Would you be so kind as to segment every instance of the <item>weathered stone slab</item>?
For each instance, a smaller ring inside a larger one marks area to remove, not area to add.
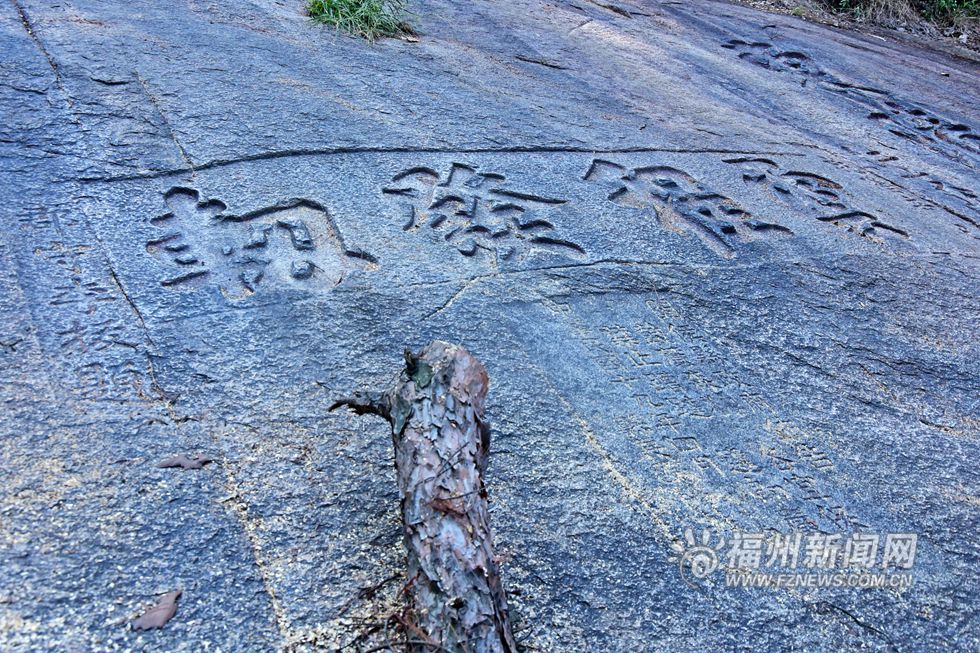
[[[319,651],[379,638],[405,581],[389,434],[386,425],[325,412],[331,402],[354,387],[384,386],[400,365],[400,352],[439,338],[464,344],[489,370],[493,453],[488,476],[493,524],[518,640],[537,650],[973,650],[976,646],[978,362],[978,228],[975,63],[719,3],[469,3],[422,3],[422,41],[363,44],[309,25],[294,6],[258,1],[247,6],[18,2],[2,9],[3,226],[0,248],[0,472],[0,649],[8,650]],[[917,533],[918,551],[910,589],[737,589],[715,580],[685,584],[675,548],[694,532]],[[184,590],[174,618],[162,630],[134,634],[126,623],[175,588]],[[201,470],[160,469],[156,463],[179,453],[215,458]]]

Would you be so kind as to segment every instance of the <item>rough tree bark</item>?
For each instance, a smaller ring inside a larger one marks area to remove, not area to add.
[[[494,555],[483,476],[489,449],[489,428],[482,419],[489,378],[482,364],[461,347],[436,340],[416,355],[406,351],[406,366],[391,389],[382,393],[360,392],[330,407],[348,406],[357,412],[381,415],[391,424],[408,562],[407,592],[410,618],[430,642],[416,645],[416,649],[445,651],[453,653],[517,653],[509,623],[505,596]]]

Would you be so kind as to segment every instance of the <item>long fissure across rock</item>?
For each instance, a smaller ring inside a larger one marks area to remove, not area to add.
[[[494,557],[485,485],[483,478],[489,451],[489,428],[482,418],[489,379],[483,365],[462,347],[436,340],[416,355],[406,352],[406,366],[391,389],[383,393],[357,393],[354,397],[340,400],[331,409],[347,405],[360,414],[370,413],[384,416],[391,424],[409,570],[405,590],[409,604],[410,630],[426,639],[412,640],[418,650],[485,653],[515,653],[516,647],[509,623],[505,594]]]

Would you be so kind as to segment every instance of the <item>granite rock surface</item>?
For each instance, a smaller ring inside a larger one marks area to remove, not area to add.
[[[980,471],[980,339],[979,64],[935,52],[714,1],[416,2],[418,41],[353,39],[308,22],[299,1],[205,2],[4,0],[0,10],[0,651],[354,651],[374,645],[406,579],[389,431],[385,422],[325,410],[353,388],[385,387],[399,368],[402,351],[439,339],[463,343],[489,370],[493,439],[488,476],[493,525],[517,638],[527,651],[975,651],[980,649]],[[738,533],[823,535],[916,534],[911,587],[727,588],[723,572],[693,579],[682,570],[687,529],[716,545]],[[134,632],[130,621],[178,589],[176,613],[162,629]]]

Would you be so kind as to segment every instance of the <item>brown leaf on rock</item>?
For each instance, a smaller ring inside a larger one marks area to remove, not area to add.
[[[182,594],[182,590],[176,590],[161,597],[157,604],[149,608],[139,617],[133,620],[131,625],[134,630],[146,630],[162,628],[175,614],[177,601]]]
[[[181,454],[165,459],[157,463],[157,468],[169,468],[196,469],[201,469],[206,465],[214,461],[214,459],[206,456],[195,455],[190,457],[184,454]]]

